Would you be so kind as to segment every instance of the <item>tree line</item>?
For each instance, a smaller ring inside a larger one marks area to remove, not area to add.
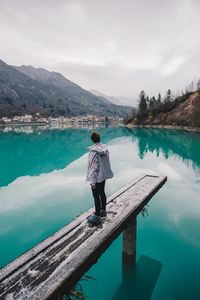
[[[160,92],[157,97],[153,96],[154,97],[149,97],[145,92],[144,90],[141,91],[139,95],[139,103],[137,111],[134,113],[138,116],[144,116],[150,114],[155,114],[159,112],[166,112],[172,110],[176,105],[177,104],[185,101],[190,94],[196,91],[200,91],[200,79],[195,83],[193,80],[187,87],[186,85],[185,90],[179,91],[178,90],[175,94],[169,89],[167,90],[165,95],[166,96],[162,97]]]

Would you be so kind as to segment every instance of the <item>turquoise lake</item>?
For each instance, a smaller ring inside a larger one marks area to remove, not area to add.
[[[156,129],[130,129],[122,127],[108,127],[95,128],[102,136],[102,142],[108,145],[114,177],[106,182],[107,197],[135,179],[142,173],[168,175],[168,181],[160,191],[150,201],[148,207],[148,216],[138,216],[137,237],[137,259],[136,266],[129,278],[125,279],[122,273],[122,235],[117,238],[86,274],[96,280],[80,281],[87,299],[104,300],[125,300],[129,299],[144,300],[189,300],[200,300],[200,145],[200,134],[178,130]],[[93,206],[93,200],[90,188],[85,179],[88,155],[87,147],[91,145],[90,136],[92,128],[60,129],[45,129],[35,128],[26,132],[13,131],[7,132],[0,131],[0,268],[18,256],[68,223],[78,215]]]

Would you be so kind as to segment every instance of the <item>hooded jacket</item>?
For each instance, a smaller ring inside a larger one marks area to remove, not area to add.
[[[87,148],[89,150],[88,163],[86,179],[86,181],[90,182],[90,184],[94,184],[97,182],[102,182],[102,181],[113,177],[114,175],[110,165],[109,153],[108,149],[106,145],[99,142]]]

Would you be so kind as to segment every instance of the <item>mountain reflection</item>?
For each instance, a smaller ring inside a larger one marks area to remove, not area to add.
[[[87,152],[87,147],[91,144],[90,137],[92,128],[69,128],[64,130],[30,130],[28,134],[15,132],[0,132],[0,186],[6,186],[17,178],[22,176],[31,175],[38,175],[65,168],[68,164],[77,159]],[[161,153],[167,159],[172,155],[176,155],[188,165],[190,165],[197,171],[200,166],[200,134],[177,130],[141,128],[135,129],[131,129],[123,127],[100,127],[95,129],[101,133],[103,143],[107,143],[116,138],[127,136],[132,137],[133,141],[137,143],[138,147],[138,155],[142,160],[148,152],[155,152],[158,157]]]
[[[77,128],[73,129],[69,128],[64,130],[48,130],[35,131],[37,130],[29,131],[29,134],[13,132],[0,132],[0,186],[6,186],[17,178],[22,176],[31,175],[38,175],[42,173],[46,173],[65,168],[68,164],[77,159],[87,152],[87,147],[91,145],[90,136],[92,129],[83,129]],[[102,143],[107,143],[115,138],[124,136],[129,134],[125,128],[121,127],[99,127],[97,130],[102,134]]]

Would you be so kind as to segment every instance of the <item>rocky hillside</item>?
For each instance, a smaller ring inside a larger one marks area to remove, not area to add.
[[[177,126],[200,127],[200,90],[195,92],[189,93],[170,102],[171,103],[163,104],[158,110],[153,113],[149,113],[144,116],[140,116],[136,117],[132,121],[128,122],[133,124],[148,125],[166,125]]]
[[[54,72],[50,72],[44,69],[39,69],[28,66],[16,67],[10,66],[1,60],[0,61],[0,116],[10,116],[22,114],[39,112],[45,116],[72,115],[89,114],[87,113],[105,116],[117,116],[122,117],[128,113],[131,108],[122,106],[115,105],[106,99],[94,95],[67,79],[59,73]]]

